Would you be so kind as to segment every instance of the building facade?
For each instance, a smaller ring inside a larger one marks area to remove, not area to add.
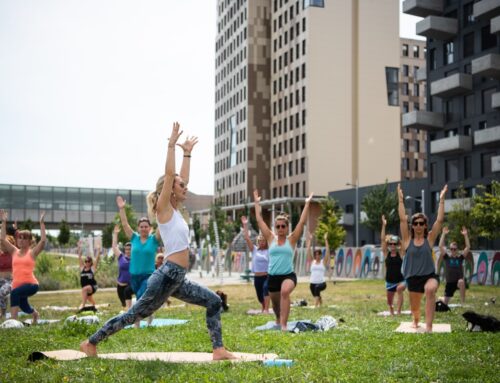
[[[447,183],[450,191],[449,201],[445,207],[447,211],[451,211],[457,191],[462,184],[468,197],[473,196],[479,184],[490,186],[493,179],[500,178],[500,26],[500,2],[489,0],[437,0],[433,1],[407,0],[403,2],[403,12],[424,18],[416,26],[416,33],[427,38],[427,110],[411,111],[403,116],[403,127],[410,129],[419,129],[428,131],[428,188],[430,192],[429,209],[432,214],[437,211],[440,189]]]
[[[397,93],[388,91],[389,74],[399,68],[398,0],[340,0],[328,3],[320,0],[238,0],[234,1],[218,0],[218,32],[216,46],[215,195],[221,197],[224,205],[236,205],[248,200],[254,189],[260,189],[264,199],[303,197],[313,192],[317,195],[327,195],[328,191],[344,189],[346,184],[368,185],[382,182],[399,180],[401,176],[400,117]]]
[[[426,50],[426,41],[406,38],[401,38],[399,83],[400,89],[400,101],[401,115],[414,111],[422,110],[426,110],[426,87],[425,76],[426,64],[425,60]],[[427,156],[426,146],[427,140],[427,133],[423,130],[402,127],[401,136],[401,179],[426,178]]]

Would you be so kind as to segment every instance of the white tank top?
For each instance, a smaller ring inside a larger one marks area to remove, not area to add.
[[[180,213],[174,209],[172,217],[168,222],[162,224],[158,222],[158,227],[165,249],[165,259],[172,254],[189,248],[189,227]]]
[[[318,263],[317,264],[314,260],[312,261],[310,270],[311,272],[310,279],[310,283],[314,284],[318,284],[326,282],[324,276],[326,269],[322,260]]]

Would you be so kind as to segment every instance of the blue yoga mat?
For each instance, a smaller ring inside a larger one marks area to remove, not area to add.
[[[159,327],[175,325],[187,323],[189,321],[187,320],[174,319],[162,318],[154,318],[151,324],[149,325],[148,325],[146,320],[141,320],[140,324],[140,328],[153,327]],[[130,325],[125,327],[126,328],[132,328],[135,326],[131,325]]]

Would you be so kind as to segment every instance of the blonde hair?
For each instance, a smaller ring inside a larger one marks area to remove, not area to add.
[[[289,220],[288,215],[284,213],[280,213],[275,219],[275,222],[280,221],[285,221],[287,226],[289,225]]]
[[[146,196],[147,210],[148,215],[151,222],[155,222],[156,218],[157,203],[158,201],[159,196],[163,187],[165,177],[163,174],[157,181],[156,186],[156,190],[152,191]]]

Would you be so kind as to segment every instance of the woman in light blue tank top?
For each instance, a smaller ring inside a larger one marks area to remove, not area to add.
[[[246,242],[249,250],[252,254],[252,271],[254,274],[254,285],[258,299],[262,307],[262,313],[268,313],[270,300],[268,285],[269,252],[267,242],[263,235],[258,235],[257,240],[258,247],[253,244],[249,235],[248,226],[248,218],[242,215],[241,219],[244,236]]]
[[[190,165],[191,152],[198,139],[194,137],[188,137],[183,144],[177,144],[184,152],[180,175],[175,174],[175,147],[181,133],[178,123],[174,123],[168,146],[165,174],[157,181],[156,190],[148,194],[147,199],[149,212],[156,217],[165,247],[165,261],[149,278],[144,295],[125,313],[108,320],[102,328],[81,344],[80,349],[90,356],[95,356],[97,352],[97,344],[111,335],[136,321],[149,316],[155,311],[160,308],[170,295],[191,304],[195,304],[206,308],[206,323],[212,344],[214,360],[229,359],[235,359],[235,356],[226,350],[223,345],[221,320],[222,302],[220,297],[212,291],[185,278],[189,262],[189,228],[178,210],[186,199]]]
[[[403,275],[406,280],[409,292],[411,310],[413,318],[413,327],[418,330],[419,326],[421,300],[425,292],[426,300],[425,316],[426,326],[425,332],[432,332],[433,319],[435,310],[435,298],[437,290],[439,286],[439,278],[436,274],[435,264],[432,253],[432,248],[437,237],[441,231],[442,224],[444,220],[444,203],[447,190],[447,185],[444,186],[440,193],[440,200],[436,220],[432,227],[432,231],[428,232],[428,218],[422,213],[417,213],[412,216],[411,221],[411,232],[409,231],[408,224],[404,202],[404,195],[399,183],[397,188],[399,200],[398,210],[400,221],[400,227],[402,238],[402,249],[405,254],[403,261]]]
[[[256,189],[254,193],[255,210],[257,222],[261,232],[270,246],[269,251],[269,281],[268,281],[270,296],[272,302],[277,324],[281,326],[282,331],[287,331],[287,323],[290,310],[290,296],[297,283],[297,279],[293,267],[293,258],[295,247],[302,234],[303,229],[307,219],[309,206],[313,196],[312,192],[305,201],[305,205],[298,223],[293,232],[289,235],[289,224],[288,217],[283,214],[277,216],[274,223],[275,232],[274,234],[263,220],[260,203],[261,198]]]

